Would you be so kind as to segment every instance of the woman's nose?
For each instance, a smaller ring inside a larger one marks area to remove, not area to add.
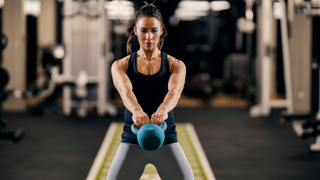
[[[146,35],[147,39],[152,39],[153,36],[151,32],[148,32]]]

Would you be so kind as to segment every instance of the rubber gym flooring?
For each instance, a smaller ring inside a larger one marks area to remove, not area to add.
[[[308,146],[314,139],[301,140],[294,134],[290,123],[280,124],[278,120],[278,112],[273,112],[269,118],[250,118],[247,110],[243,108],[223,108],[204,107],[200,108],[175,108],[175,114],[176,122],[187,122],[192,123],[211,166],[213,172],[217,180],[320,180],[320,153],[308,153]],[[111,122],[122,122],[122,115],[116,118],[104,117],[99,117],[93,114],[83,119],[75,117],[63,117],[60,106],[46,105],[43,116],[35,117],[27,113],[14,113],[4,112],[3,117],[7,123],[7,130],[14,130],[23,126],[27,132],[24,137],[17,145],[7,140],[0,140],[0,180],[82,180],[86,178]]]

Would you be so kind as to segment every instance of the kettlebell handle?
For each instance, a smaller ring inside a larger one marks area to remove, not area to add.
[[[133,134],[137,136],[139,130],[137,126],[136,126],[134,122],[131,127],[131,130]],[[167,128],[167,125],[165,121],[160,125],[160,128],[165,132]]]

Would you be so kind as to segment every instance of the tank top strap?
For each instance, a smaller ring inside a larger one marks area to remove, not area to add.
[[[169,69],[169,64],[167,56],[167,54],[161,51],[162,62],[165,62],[163,63],[166,67],[167,68]]]
[[[129,68],[133,68],[133,70],[136,66],[136,62],[137,52],[135,52],[130,55],[129,64]]]

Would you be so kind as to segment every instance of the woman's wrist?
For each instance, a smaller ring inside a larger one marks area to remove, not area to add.
[[[133,111],[142,111],[142,108],[140,107],[136,107],[138,108],[134,108]]]
[[[159,110],[163,110],[167,113],[168,113],[168,109],[166,107],[162,106],[161,106],[157,109]]]

